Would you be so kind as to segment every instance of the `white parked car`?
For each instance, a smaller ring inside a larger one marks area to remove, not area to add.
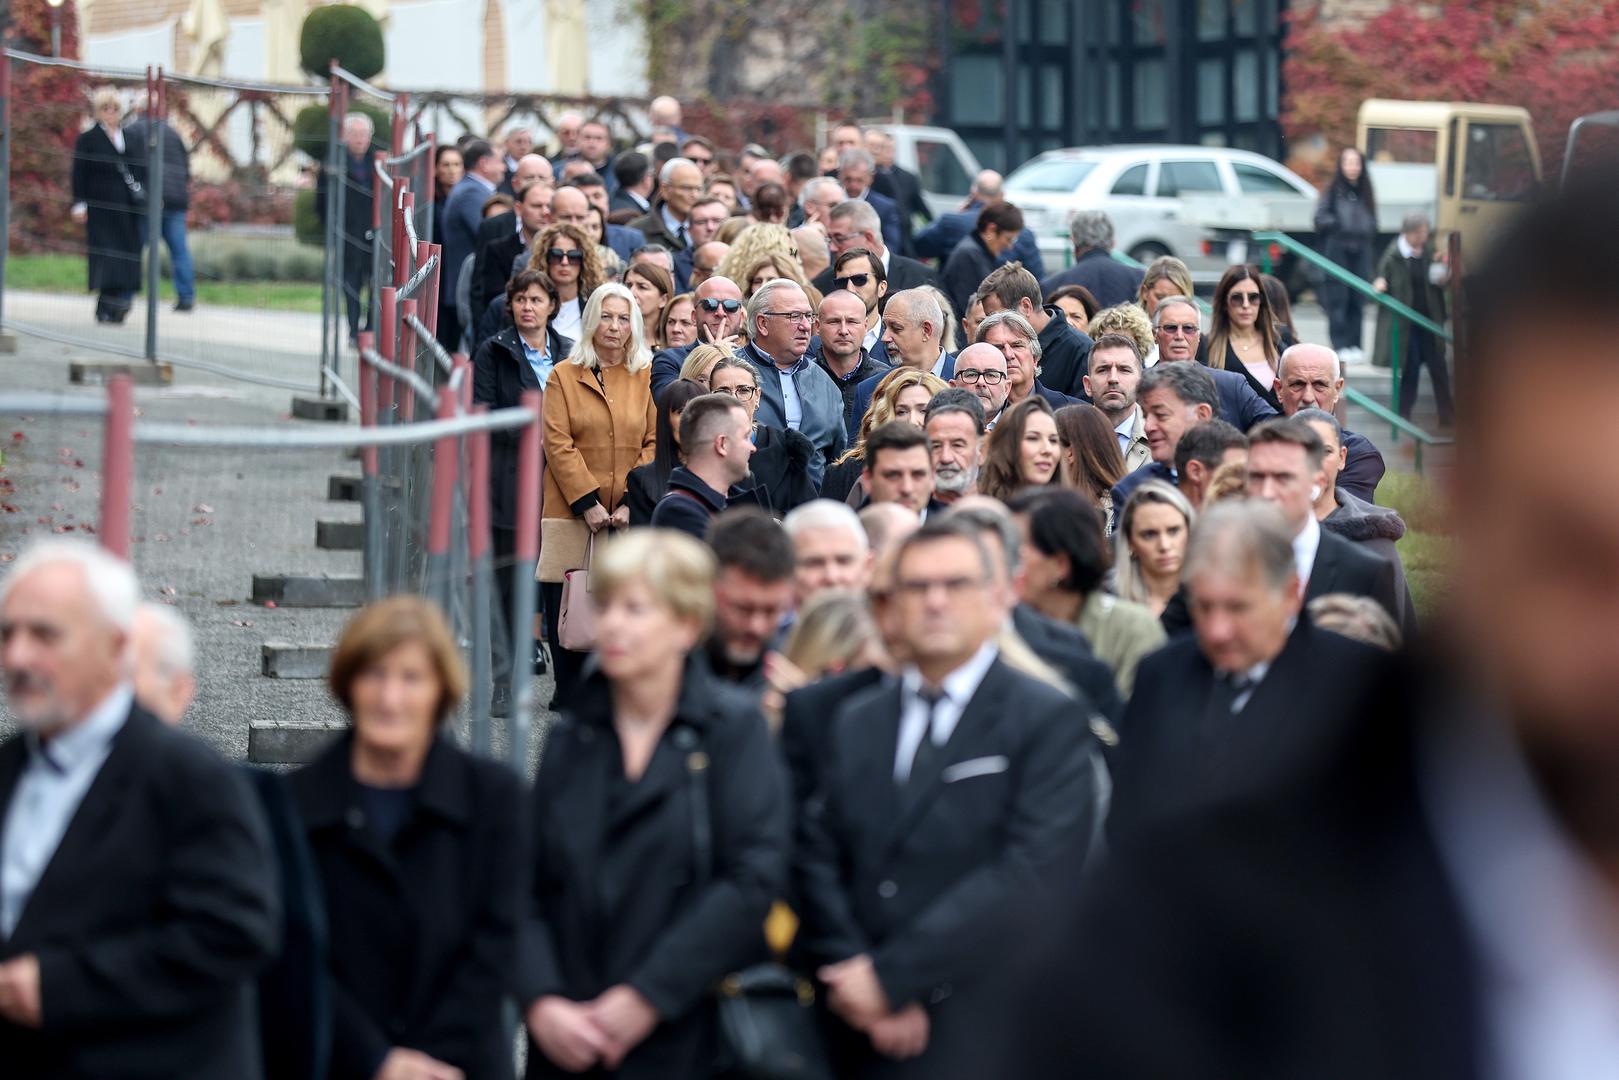
[[[935,216],[958,210],[967,197],[973,180],[981,168],[977,158],[953,130],[938,127],[878,123],[870,126],[890,134],[895,139],[895,163],[919,176],[924,201]]]
[[[1048,267],[1063,267],[1072,261],[1067,227],[1075,211],[1100,209],[1114,224],[1116,248],[1145,263],[1165,253],[1185,260],[1199,285],[1216,281],[1229,263],[1228,247],[1220,242],[1205,253],[1205,242],[1214,239],[1197,204],[1224,198],[1259,198],[1309,219],[1319,195],[1313,186],[1283,166],[1257,153],[1220,147],[1155,145],[1123,145],[1046,151],[1022,165],[1005,179],[1006,198],[1023,211],[1027,226],[1035,231]]]

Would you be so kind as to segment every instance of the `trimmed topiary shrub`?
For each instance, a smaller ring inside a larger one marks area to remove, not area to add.
[[[295,147],[306,154],[317,163],[325,163],[328,143],[328,107],[323,104],[311,104],[301,109],[295,116],[293,126]],[[374,125],[373,148],[385,150],[391,146],[391,116],[388,111],[368,103],[351,102],[350,109],[370,116]]]
[[[331,60],[336,59],[339,65],[361,79],[371,79],[383,70],[385,62],[385,46],[381,27],[373,16],[361,7],[347,4],[316,7],[306,17],[301,28],[299,45],[301,66],[317,79],[325,79],[329,73]]]

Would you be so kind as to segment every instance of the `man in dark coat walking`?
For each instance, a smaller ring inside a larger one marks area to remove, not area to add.
[[[1074,216],[1070,224],[1070,234],[1076,262],[1067,269],[1045,279],[1041,284],[1042,292],[1048,296],[1059,288],[1069,285],[1080,285],[1089,290],[1103,308],[1136,300],[1144,272],[1114,260],[1111,254],[1114,243],[1114,227],[1106,214],[1100,211],[1082,211]]]
[[[1009,250],[1024,227],[1023,215],[1018,208],[1008,203],[998,202],[987,205],[980,213],[974,231],[959,242],[946,261],[941,274],[941,287],[958,315],[964,313],[983,282],[997,267],[1001,255]]]
[[[343,186],[343,219],[338,223],[341,282],[350,341],[354,341],[360,329],[371,327],[370,308],[376,298],[370,296],[362,309],[361,290],[368,289],[372,272],[373,216],[374,197],[370,154],[374,131],[370,117],[356,110],[344,118],[341,135],[343,174],[339,181]],[[325,226],[333,193],[332,180],[323,164],[318,176],[315,206],[318,219]],[[450,275],[441,275],[441,282],[454,282]]]

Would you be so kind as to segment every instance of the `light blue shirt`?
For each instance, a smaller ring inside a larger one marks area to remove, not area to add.
[[[0,934],[9,938],[87,792],[110,753],[113,740],[127,719],[133,698],[132,687],[121,683],[85,720],[44,744],[32,734],[26,735],[27,760],[6,811],[0,846]]]
[[[539,349],[531,347],[519,333],[518,340],[524,350],[525,356],[536,376],[541,390],[546,388],[549,376],[554,366],[554,359],[550,356],[548,347]]]
[[[803,409],[802,402],[794,376],[803,368],[804,362],[802,358],[790,368],[784,369],[767,353],[755,343],[754,347],[763,356],[769,359],[779,379],[783,397],[783,412],[787,427],[792,430],[799,431],[803,420]]]

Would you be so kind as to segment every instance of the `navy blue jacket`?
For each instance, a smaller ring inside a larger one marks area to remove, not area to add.
[[[1117,519],[1121,515],[1130,495],[1147,480],[1162,480],[1172,486],[1176,486],[1176,475],[1172,467],[1150,460],[1125,476],[1111,488],[1112,504]]]
[[[477,238],[482,221],[482,209],[484,204],[495,192],[477,177],[466,175],[452,189],[444,205],[442,228],[442,244],[443,272],[440,289],[441,305],[448,299],[453,302],[461,268],[467,257],[475,253]]]
[[[684,467],[677,467],[670,472],[668,490],[659,501],[653,511],[650,523],[652,527],[673,529],[687,533],[700,541],[705,539],[709,525],[715,516],[726,508],[728,496],[713,489],[701,479]]]
[[[1136,300],[1144,272],[1114,260],[1110,253],[1093,248],[1079,258],[1071,267],[1048,278],[1041,282],[1042,295],[1048,296],[1057,289],[1066,285],[1080,285],[1089,290],[1103,308]]]
[[[1220,404],[1219,417],[1245,433],[1256,424],[1279,416],[1278,412],[1258,395],[1244,376],[1236,372],[1217,369],[1205,368],[1214,379]]]
[[[933,223],[913,236],[913,248],[918,258],[929,257],[945,260],[962,238],[973,232],[983,204],[975,201],[969,208],[940,215]],[[998,259],[999,265],[1014,260],[1019,262],[1038,279],[1045,277],[1045,268],[1034,233],[1026,227],[1018,236],[1012,248]]]
[[[650,373],[651,391],[655,399],[666,386],[679,379],[684,362],[696,345],[674,347],[661,350],[655,353]]]
[[[868,189],[862,197],[878,214],[885,246],[892,252],[899,252],[903,250],[903,238],[900,223],[900,212],[898,206],[892,199],[873,190]]]
[[[1338,476],[1336,486],[1367,502],[1375,502],[1374,496],[1378,485],[1386,470],[1384,459],[1374,444],[1365,437],[1345,429],[1342,433],[1342,444],[1347,452],[1344,465]]]
[[[1052,306],[1044,309],[1048,317],[1047,326],[1038,334],[1042,352],[1040,380],[1052,388],[1079,401],[1089,401],[1083,390],[1083,379],[1088,371],[1088,358],[1094,342],[1088,335],[1074,329],[1059,308]]]

